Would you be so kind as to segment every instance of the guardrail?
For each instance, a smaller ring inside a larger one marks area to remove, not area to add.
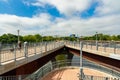
[[[40,43],[24,43],[21,48],[18,48],[18,45],[15,44],[9,45],[9,48],[8,45],[6,49],[6,47],[1,45],[0,48],[0,65],[2,65],[2,63],[9,62],[10,61],[14,61],[18,60],[22,58],[26,58],[37,54],[41,54],[41,55],[46,52],[56,48],[64,45],[64,43],[62,42],[44,42]]]
[[[11,76],[0,76],[0,80],[40,80],[48,73],[54,70],[59,69],[57,70],[64,68],[71,67],[71,68],[75,66],[75,67],[77,66],[78,68],[80,64],[79,62],[75,60],[76,61],[68,60],[65,60],[61,61],[51,62],[51,61],[46,64],[39,69],[35,72],[33,74],[25,75]],[[102,77],[90,75],[84,75],[84,79],[82,80],[120,80],[120,73],[118,72],[114,72],[116,71],[107,68],[103,66],[96,64],[95,63],[84,60],[83,61],[83,67],[91,68],[102,71],[106,73],[110,74],[115,77]]]
[[[83,49],[87,49],[96,51],[105,52],[109,53],[116,54],[120,55],[120,43],[110,42],[98,42],[96,43],[95,41],[89,42],[85,41],[81,41],[83,42]],[[78,47],[79,48],[80,47],[79,43],[80,45],[80,42],[72,41],[68,41],[64,44],[69,45],[70,45],[74,47]]]
[[[53,49],[61,45],[68,45],[79,48],[80,47],[79,43],[81,42],[69,41],[62,42],[64,41],[61,41],[57,42],[50,42],[34,43],[26,43],[22,44],[22,46],[20,49],[17,44],[7,45],[9,44],[5,45],[1,45],[0,43],[0,65],[5,62],[12,61],[16,61],[16,60],[24,57],[24,58],[28,57],[32,55],[38,54],[42,54],[42,53],[47,51],[51,49]],[[120,45],[119,43],[111,42],[98,42],[96,46],[96,42],[94,41],[91,42],[83,41],[83,49],[92,50],[101,52],[102,55],[102,52],[112,53],[113,54],[118,54],[119,56],[120,52]]]
[[[53,63],[50,62],[45,65],[39,69],[34,73],[25,78],[24,80],[36,80],[40,79],[45,75],[50,72],[56,69],[66,68],[65,67],[67,68],[68,66],[75,67],[73,66],[78,66],[79,68],[80,63],[75,61],[69,60],[65,60],[63,61],[51,62]],[[120,79],[120,73],[118,72],[113,71],[115,70],[108,69],[108,68],[101,65],[100,65],[90,62],[83,60],[83,67],[86,67],[96,69],[107,73],[112,75],[113,76],[115,77],[111,77],[115,79]],[[90,77],[93,77],[93,79],[88,79],[89,80],[105,80],[105,79],[106,78],[106,80],[111,80],[110,79],[109,77],[104,77],[103,79],[101,79],[101,77],[94,78],[96,77],[97,76],[93,76],[91,75]],[[83,78],[87,78],[88,76],[89,75],[84,75],[86,76]],[[85,80],[87,80],[85,79],[83,79]]]

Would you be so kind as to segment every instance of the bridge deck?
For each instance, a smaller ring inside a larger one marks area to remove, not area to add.
[[[22,47],[22,49],[18,49],[14,47],[13,49],[8,50],[4,50],[0,51],[0,74],[1,74],[7,71],[17,67],[24,64],[25,63],[29,62],[36,59],[41,56],[42,56],[48,51],[53,50],[58,47],[63,46],[65,45],[70,47],[73,48],[80,50],[80,46],[79,43],[71,42],[73,43],[69,42],[66,42],[64,45],[63,42],[52,42],[50,43],[46,44],[48,45],[44,44],[39,44],[30,46]],[[120,60],[120,48],[116,48],[106,47],[99,46],[98,50],[96,50],[96,46],[95,45],[91,45],[87,44],[89,45],[83,45],[83,51],[84,51],[95,54],[104,56],[112,58],[119,60]],[[30,58],[28,61],[28,57]]]

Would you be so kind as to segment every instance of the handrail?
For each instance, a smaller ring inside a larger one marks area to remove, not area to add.
[[[45,75],[54,70],[58,69],[72,67],[70,68],[75,67],[79,67],[79,65],[80,65],[78,61],[67,60],[64,60],[60,61],[52,62],[50,61],[35,72],[31,74],[27,75],[23,75],[13,76],[0,76],[0,80],[5,80],[3,79],[8,80],[36,80],[40,79],[41,80]],[[94,80],[98,79],[103,80],[110,80],[111,78],[114,79],[119,80],[120,78],[120,73],[118,72],[116,72],[112,70],[107,70],[109,69],[105,67],[91,62],[84,60],[83,61],[83,67],[91,68],[96,69],[101,71],[101,70],[107,73],[112,75],[114,77],[101,77],[89,75],[84,75],[84,80]]]
[[[8,46],[10,47],[8,47],[6,51],[6,49],[2,49],[2,45],[1,44],[0,51],[0,65],[2,65],[2,63],[7,62],[13,60],[17,61],[15,60],[22,57],[27,57],[34,54],[42,53],[51,49],[55,49],[53,48],[58,47],[62,45],[70,45],[74,47],[78,47],[79,49],[80,45],[79,47],[79,42],[71,41],[61,41],[57,42],[53,41],[54,42],[47,42],[39,43],[23,44],[20,50],[17,45],[18,44],[12,44]],[[109,57],[113,57],[117,59],[120,59],[118,58],[120,57],[116,56],[120,54],[120,44],[116,44],[112,42],[110,43],[106,42],[102,43],[103,42],[98,42],[98,51],[100,51],[102,55],[102,52],[105,52],[110,53]],[[89,42],[91,41],[86,42],[88,41],[83,41],[83,49],[95,50],[96,52],[96,49],[95,42]]]
[[[79,67],[80,63],[79,65],[79,62],[71,62],[71,60],[64,60],[62,61],[58,61],[50,63],[52,62],[50,62],[42,67],[36,72],[32,74],[24,80],[27,80],[32,79],[32,80],[36,79],[40,79],[45,75],[51,71],[56,70],[54,69],[67,68],[69,66],[74,67],[75,66]],[[120,73],[118,72],[112,71],[114,70],[109,70],[109,69],[103,66],[97,64],[91,63],[87,61],[83,61],[83,67],[86,67],[96,69],[101,71],[101,70],[106,73],[110,74],[115,77],[112,78],[116,78],[116,77],[120,79]],[[87,76],[86,74],[85,76]],[[92,76],[91,74],[90,76]]]
[[[31,55],[42,54],[43,53],[51,50],[59,47],[64,45],[64,43],[62,42],[45,42],[41,43],[34,43],[28,44],[30,43],[26,44],[25,44],[20,48],[19,49],[17,45],[12,45],[6,50],[1,48],[3,47],[1,45],[0,50],[0,67],[2,64],[3,63],[14,60],[15,61],[18,59],[24,57],[22,58],[26,58],[30,56]]]

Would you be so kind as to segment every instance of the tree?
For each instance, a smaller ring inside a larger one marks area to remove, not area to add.
[[[33,35],[35,36],[36,42],[38,42],[42,41],[42,36],[38,34]]]

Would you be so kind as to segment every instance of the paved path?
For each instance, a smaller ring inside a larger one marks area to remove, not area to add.
[[[40,80],[79,80],[78,76],[79,70],[80,72],[79,68],[66,68],[64,69],[56,70],[48,74],[44,77],[42,77],[44,78]],[[104,77],[112,77],[112,76],[103,72],[101,72],[97,70],[87,68],[83,68],[85,69],[83,70],[85,75],[90,75]]]

